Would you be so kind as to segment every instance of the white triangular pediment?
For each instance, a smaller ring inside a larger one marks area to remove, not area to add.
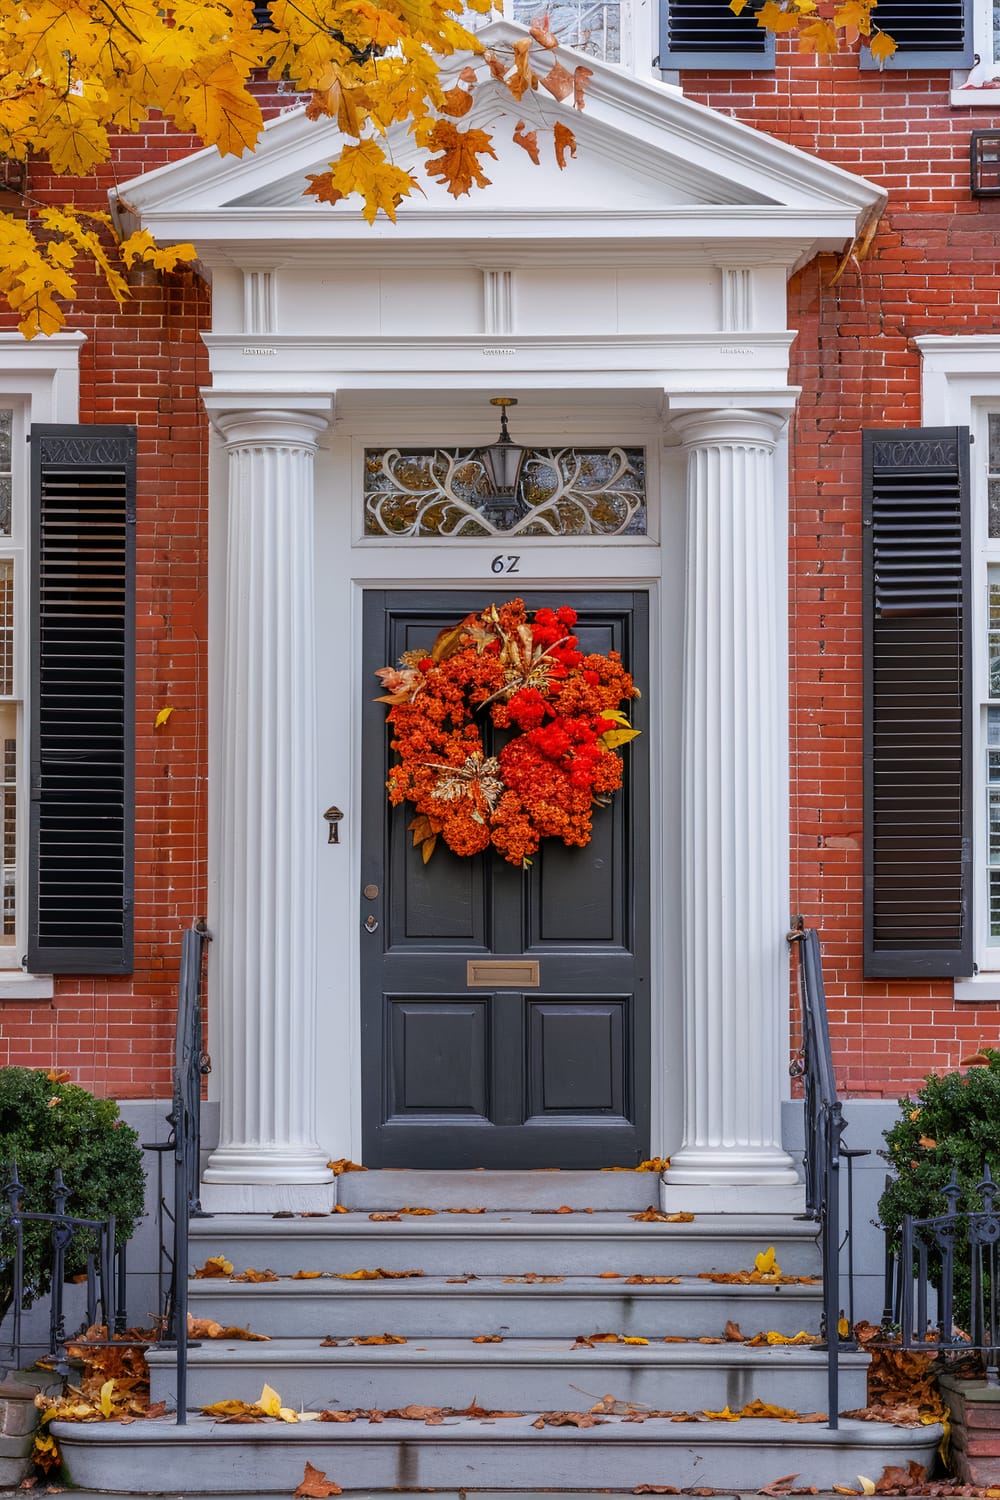
[[[370,228],[354,204],[324,205],[303,195],[310,174],[323,171],[345,140],[331,121],[310,121],[299,107],[269,121],[255,152],[224,160],[213,150],[201,151],[124,184],[118,192],[122,207],[162,240],[194,239],[208,260],[223,249],[281,246],[285,255],[323,246],[441,239],[573,240],[703,244],[723,241],[770,242],[774,259],[794,264],[805,251],[836,247],[851,239],[885,199],[874,185],[686,98],[676,87],[636,78],[619,67],[587,58],[591,73],[583,111],[568,110],[539,89],[517,106],[500,86],[480,85],[474,112],[460,123],[490,131],[498,158],[483,163],[492,185],[455,200],[427,174],[404,129],[390,139],[394,161],[413,169],[424,190],[401,205],[396,226],[380,220]],[[553,152],[552,127],[558,118],[572,126],[578,155],[560,171]],[[510,137],[519,118],[538,135],[541,163],[535,167]],[[496,21],[481,33],[488,45],[501,49],[527,33],[512,23]],[[581,58],[565,50],[556,56],[571,70]]]

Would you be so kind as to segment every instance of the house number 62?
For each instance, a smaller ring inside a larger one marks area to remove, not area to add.
[[[492,560],[490,567],[494,575],[519,573],[520,555],[497,555]]]

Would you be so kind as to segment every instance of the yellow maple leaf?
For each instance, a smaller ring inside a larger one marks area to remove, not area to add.
[[[215,145],[222,155],[240,155],[243,151],[254,147],[263,125],[260,107],[249,93],[234,61],[211,56],[195,60],[185,72],[178,87],[179,119],[195,131],[206,144]]]
[[[834,25],[839,28],[853,28],[864,36],[869,35],[871,27],[871,7],[870,0],[841,0],[834,10],[833,19]]]
[[[703,1415],[710,1420],[717,1420],[735,1422],[740,1420],[740,1413],[733,1413],[727,1405],[720,1411],[714,1411],[704,1410]]]
[[[363,216],[371,225],[380,210],[395,222],[396,208],[417,186],[411,174],[391,162],[376,141],[366,140],[344,147],[339,159],[330,165],[329,173],[310,175],[307,192],[322,202],[334,203],[353,193],[359,193],[364,199]]]
[[[779,33],[797,29],[800,20],[794,11],[787,11],[775,0],[766,0],[757,13],[757,22],[758,26],[774,33]]]
[[[154,728],[160,728],[167,723],[174,710],[172,705],[167,705],[160,709],[155,716]]]
[[[869,44],[869,50],[872,56],[881,64],[893,56],[897,49],[897,45],[893,38],[880,30],[871,40]]]
[[[126,266],[130,267],[137,262],[148,263],[158,270],[169,272],[175,270],[178,264],[190,262],[198,258],[194,244],[187,242],[160,248],[149,230],[140,229],[134,232],[124,239],[119,248],[119,253]]]
[[[776,1261],[775,1248],[771,1246],[765,1251],[758,1253],[755,1258],[755,1269],[763,1275],[781,1275],[780,1267]]]
[[[100,1409],[105,1418],[111,1418],[113,1407],[113,1403],[112,1399],[115,1386],[115,1379],[109,1379],[102,1384],[100,1392]]]
[[[269,1384],[265,1383],[256,1404],[267,1416],[278,1417],[282,1405],[280,1396]]]
[[[830,54],[837,52],[838,42],[836,31],[831,22],[818,18],[799,28],[798,37],[799,50],[807,53]]]

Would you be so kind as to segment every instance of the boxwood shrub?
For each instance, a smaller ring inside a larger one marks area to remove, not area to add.
[[[137,1133],[120,1119],[117,1102],[100,1098],[63,1079],[66,1075],[14,1066],[0,1068],[0,1173],[6,1186],[12,1161],[16,1161],[18,1177],[24,1189],[20,1202],[23,1210],[51,1212],[55,1169],[61,1169],[68,1192],[67,1213],[100,1220],[114,1213],[118,1246],[129,1240],[143,1211],[145,1179]],[[51,1279],[51,1248],[50,1227],[30,1222],[24,1226],[25,1306],[48,1292]],[[6,1312],[12,1299],[14,1241],[4,1200],[0,1200],[0,1316]],[[67,1278],[85,1271],[87,1252],[97,1244],[92,1234],[78,1232],[66,1253]]]

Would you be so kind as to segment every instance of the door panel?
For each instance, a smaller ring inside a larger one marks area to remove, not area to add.
[[[364,711],[362,888],[375,894],[361,898],[364,1160],[369,1166],[509,1167],[633,1165],[647,1153],[649,1077],[648,892],[648,742],[645,734],[625,748],[625,783],[608,808],[595,810],[592,842],[583,850],[545,839],[528,871],[514,868],[492,849],[468,859],[456,856],[440,842],[426,867],[407,830],[413,808],[391,808],[384,788],[390,756],[384,705],[367,700]],[[428,650],[437,632],[490,602],[488,594],[372,591],[366,595],[364,680],[373,701],[379,689],[373,672],[412,648]],[[574,597],[560,590],[559,602],[571,602],[581,616],[577,630],[584,651],[619,651],[641,688],[648,682],[646,596],[618,591]],[[520,962],[520,968],[497,975],[495,989],[472,983],[470,960],[488,964],[493,958]],[[631,705],[633,723],[644,730],[644,698]],[[530,610],[552,602],[551,596],[524,596]]]

